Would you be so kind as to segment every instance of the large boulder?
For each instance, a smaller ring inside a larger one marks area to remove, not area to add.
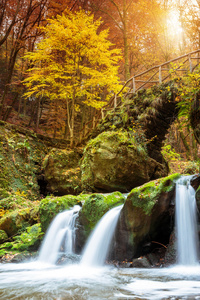
[[[81,153],[77,149],[73,150],[52,149],[44,159],[43,164],[44,175],[44,179],[47,184],[47,191],[56,195],[61,196],[67,194],[78,194],[81,190],[80,178],[81,174],[80,170],[79,163],[81,157]]]
[[[115,191],[128,192],[134,187],[141,185],[150,180],[166,176],[168,171],[166,164],[161,164],[155,160],[149,157],[145,148],[145,144],[138,143],[135,138],[126,131],[108,131],[100,134],[94,139],[89,142],[85,148],[81,164],[82,177],[81,177],[83,189],[97,192],[106,191],[110,192]]]
[[[175,174],[168,177],[152,181],[137,188],[134,188],[129,194],[121,213],[116,234],[116,246],[112,254],[114,259],[121,260],[126,260],[130,261],[135,258],[150,252],[156,247],[168,244],[171,232],[172,232],[174,224],[174,209],[175,187],[175,180],[181,175]]]

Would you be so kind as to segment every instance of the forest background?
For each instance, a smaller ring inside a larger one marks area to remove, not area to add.
[[[130,77],[148,69],[182,55],[200,48],[200,0],[104,0],[100,1],[96,0],[2,0],[0,6],[0,115],[1,120],[22,126],[41,134],[60,139],[70,140],[71,147],[80,143],[83,131],[93,118],[95,112],[100,110]],[[198,160],[198,147],[187,120],[188,116],[184,114],[174,122],[166,138],[163,153],[166,159],[170,162],[172,171],[179,171],[184,168],[192,168],[195,173]],[[66,29],[71,38],[62,35]]]

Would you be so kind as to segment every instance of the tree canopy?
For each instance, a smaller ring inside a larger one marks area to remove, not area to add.
[[[26,97],[33,97],[40,100],[45,97],[51,101],[51,106],[63,117],[63,122],[62,127],[67,123],[70,134],[71,145],[73,144],[74,132],[74,120],[76,111],[83,105],[91,106],[97,109],[101,108],[112,95],[120,88],[118,76],[118,68],[117,63],[120,58],[119,53],[120,51],[114,48],[110,41],[107,41],[108,31],[106,30],[97,33],[101,21],[94,21],[93,14],[87,14],[81,10],[75,13],[67,11],[53,19],[49,20],[49,24],[41,29],[45,36],[37,45],[36,51],[27,53],[26,57],[33,66],[29,70],[29,75],[24,81],[27,88]],[[64,128],[59,129],[64,131]]]

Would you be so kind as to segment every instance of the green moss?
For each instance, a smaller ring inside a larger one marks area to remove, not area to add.
[[[155,204],[162,193],[170,192],[174,187],[175,186],[175,182],[181,175],[176,173],[167,177],[148,182],[148,183],[141,186],[133,189],[129,194],[127,198],[127,201],[131,201],[133,206],[137,207],[142,208],[142,209],[146,215],[150,215]]]
[[[20,209],[16,209],[13,211],[9,212],[9,211],[4,214],[4,215],[0,220],[0,229],[5,231],[8,235],[8,236],[12,236],[19,233],[23,231],[29,226],[39,221],[38,216],[38,212],[39,208],[38,207],[32,208],[28,207],[26,208]]]
[[[137,151],[137,146],[139,146],[139,143],[138,145],[137,140],[134,133],[136,131],[128,131],[120,129],[121,130],[109,131],[103,132],[100,134],[95,138],[89,141],[87,145],[84,150],[84,153],[88,151],[87,150],[92,148],[94,150],[92,151],[97,151],[100,147],[102,143],[111,148],[113,143],[116,149],[122,145],[126,145],[130,147],[134,147]],[[143,151],[146,152],[144,148],[143,147]]]
[[[105,200],[107,204],[109,207],[109,209],[115,206],[117,205],[115,204],[123,204],[125,201],[125,196],[119,192],[117,191],[106,195],[105,196]]]
[[[44,142],[33,135],[29,134],[19,133],[17,127],[0,123],[0,166],[0,199],[4,198],[9,195],[17,192],[24,193],[28,196],[30,200],[35,200],[39,198],[39,187],[37,181],[37,174],[39,174],[42,161],[43,157],[47,154],[48,148]]]
[[[38,206],[39,204],[39,202],[37,201],[31,201],[24,196],[19,194],[19,192],[17,193],[15,193],[5,198],[0,200],[0,209],[5,209],[3,210],[11,211],[16,209],[27,208],[33,208]]]
[[[49,153],[45,158],[42,166],[44,171],[44,175],[45,179],[48,183],[48,191],[56,195],[77,194],[81,192],[80,183],[81,171],[80,173],[79,161],[81,157],[80,153],[76,149],[72,151],[73,150],[59,149],[52,149]]]
[[[120,131],[110,131],[104,132],[100,134],[95,138],[89,141],[89,142],[85,148],[84,151],[80,166],[81,166],[81,181],[82,187],[86,192],[89,191],[93,192],[99,190],[95,188],[96,172],[92,169],[95,168],[98,162],[98,158],[101,162],[98,170],[105,170],[109,177],[108,181],[112,181],[116,182],[120,180],[115,178],[116,176],[120,177],[120,174],[115,174],[115,169],[112,173],[111,168],[107,171],[108,165],[107,167],[108,159],[112,166],[112,157],[114,161],[114,156],[118,161],[124,157],[129,158],[134,156],[138,163],[141,161],[142,162],[148,158],[146,150],[141,143],[136,141],[133,130],[131,133],[126,131],[118,130]],[[103,174],[101,181],[105,179],[104,175],[105,173],[101,173]],[[117,185],[115,190],[118,190]],[[120,182],[118,186],[120,187]]]
[[[110,209],[125,202],[125,197],[119,192],[114,192],[110,194],[93,194],[89,196],[88,197],[83,205],[82,209],[80,213],[80,217],[81,223],[83,223],[85,231],[85,236],[87,237],[91,231],[104,214]]]
[[[68,195],[60,197],[49,196],[44,199],[40,202],[39,210],[40,218],[42,229],[44,231],[46,231],[53,218],[60,212],[70,208],[77,204],[77,205],[82,203],[81,202],[84,198],[84,196],[79,196]]]
[[[197,203],[198,208],[199,207],[200,199],[200,186],[199,186],[196,191],[195,196]]]

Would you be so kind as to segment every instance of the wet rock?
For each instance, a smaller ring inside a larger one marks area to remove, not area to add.
[[[167,245],[169,242],[169,238],[174,226],[174,208],[175,188],[175,184],[174,180],[181,175],[177,174],[175,175],[153,181],[132,190],[129,194],[122,210],[119,220],[116,236],[116,246],[113,255],[115,260],[125,260],[130,261],[135,258],[145,255],[155,250],[158,246]]]
[[[193,188],[194,188],[196,192],[195,191],[195,195],[197,206],[199,212],[200,210],[200,175],[198,174],[197,174],[193,176],[191,180],[191,184]],[[198,213],[198,218],[200,218],[199,214]]]
[[[58,260],[56,263],[58,265],[74,264],[78,264],[80,262],[81,258],[81,256],[76,254],[63,254]]]
[[[177,249],[176,245],[175,230],[174,230],[170,236],[169,244],[168,245],[165,255],[164,260],[165,266],[169,266],[175,264],[177,260]]]
[[[152,267],[152,266],[149,261],[146,257],[139,257],[141,258],[134,259],[132,263],[132,267],[137,268],[148,268]]]

